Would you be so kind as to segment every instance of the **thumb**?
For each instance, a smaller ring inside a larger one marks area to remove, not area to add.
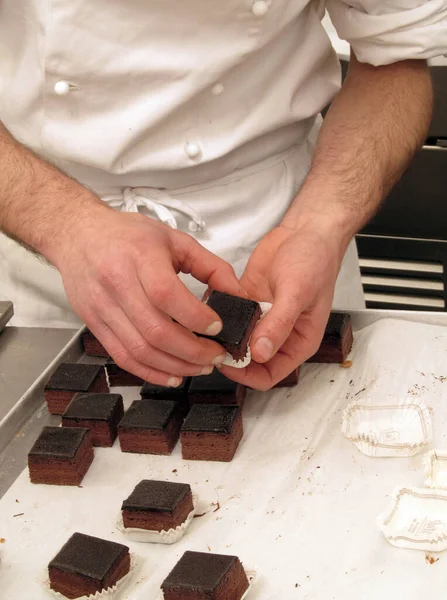
[[[273,305],[271,309],[259,323],[253,334],[251,342],[251,350],[254,361],[261,363],[268,362],[288,339],[293,329],[296,322],[302,313],[307,307],[308,303],[305,295],[297,287],[296,280],[291,280],[289,276],[287,279],[277,284],[275,291]]]

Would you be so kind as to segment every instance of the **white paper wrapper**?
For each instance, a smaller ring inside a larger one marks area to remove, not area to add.
[[[121,516],[118,519],[116,527],[122,533],[131,541],[148,543],[169,544],[173,544],[179,541],[184,535],[192,521],[197,510],[195,509],[190,512],[186,520],[180,525],[174,529],[171,529],[167,531],[154,531],[137,528],[125,528]]]
[[[402,457],[415,455],[431,442],[433,437],[432,422],[430,411],[424,403],[415,398],[411,398],[398,403],[379,405],[352,403],[344,409],[342,423],[342,432],[363,454],[373,457]]]
[[[390,505],[386,511],[378,517],[378,525],[387,540],[395,547],[423,550],[430,552],[438,552],[447,548],[447,492],[437,490],[433,491],[425,488],[419,489],[403,487],[395,490]]]
[[[247,352],[245,357],[239,361],[235,360],[230,353],[227,353],[223,365],[230,366],[236,368],[245,368],[250,364],[251,360],[251,355],[250,342],[247,348]],[[268,302],[259,302],[261,310],[261,320],[272,307],[272,304]]]
[[[432,451],[426,454],[424,458],[425,473],[426,477],[425,484],[428,488],[447,490],[447,451],[432,450]]]
[[[246,591],[243,595],[240,600],[245,600],[249,594],[252,590],[258,580],[258,574],[256,569],[243,566],[246,575],[249,582],[249,586]],[[160,595],[157,598],[157,600],[164,600],[164,596],[163,591],[160,591]]]
[[[92,595],[79,597],[75,600],[121,600],[125,591],[129,589],[128,584],[130,584],[136,573],[143,562],[142,558],[131,553],[131,563],[129,572],[117,582],[117,584],[107,589]],[[43,577],[42,575],[42,586],[55,598],[62,600],[67,600],[67,597],[50,588],[50,582],[48,577],[48,573],[47,571]]]

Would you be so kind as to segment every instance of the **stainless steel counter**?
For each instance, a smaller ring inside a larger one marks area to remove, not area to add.
[[[51,370],[62,360],[62,355],[67,360],[77,360],[82,354],[80,346],[73,342],[76,338],[76,331],[71,329],[28,328],[6,327],[0,335],[0,498],[22,470],[26,462],[27,451],[43,425],[51,420],[44,406],[43,385]]]

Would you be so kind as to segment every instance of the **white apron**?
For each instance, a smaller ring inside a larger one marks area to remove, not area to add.
[[[0,11],[0,117],[15,137],[42,155],[48,157],[119,210],[135,210],[137,206],[151,216],[176,220],[178,228],[191,232],[202,244],[232,264],[240,275],[257,241],[280,221],[297,192],[307,172],[319,125],[314,118],[339,89],[339,65],[321,23],[325,4],[317,0],[228,0],[224,3],[213,0],[133,0],[110,2],[106,0],[1,0]],[[78,322],[69,309],[58,273],[3,236],[0,240],[0,298],[13,300],[16,312],[15,323],[25,325],[67,326]],[[337,286],[335,306],[348,309],[364,305],[355,248],[351,245]]]

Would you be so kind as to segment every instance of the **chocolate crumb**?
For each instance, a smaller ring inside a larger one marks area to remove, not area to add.
[[[177,469],[173,469],[172,472],[173,473],[177,473]]]
[[[341,363],[340,362],[340,367],[345,368],[349,368],[353,365],[352,360],[346,360]]]
[[[199,518],[204,516],[208,513],[205,512],[204,513],[196,514],[195,514],[193,518]]]
[[[25,514],[23,513],[17,513],[19,514],[15,514],[14,513],[13,518],[16,517],[22,516]]]
[[[430,553],[426,552],[425,555],[425,561],[426,563],[431,565],[439,561],[439,558],[434,558]]]
[[[1,537],[0,538],[0,544],[1,544],[5,543],[6,539]]]
[[[220,510],[221,506],[220,508],[220,504],[221,503],[217,502],[216,507],[213,511],[213,513],[218,512],[216,511]]]

